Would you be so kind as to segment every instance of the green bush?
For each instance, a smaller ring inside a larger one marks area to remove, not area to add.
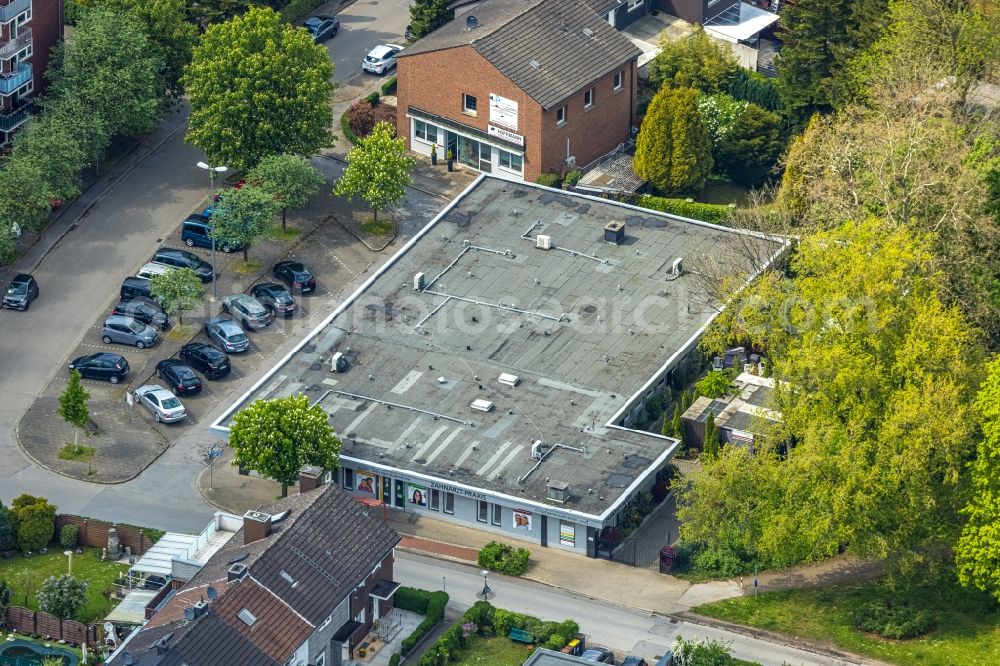
[[[891,597],[885,597],[868,601],[862,604],[854,611],[852,619],[855,627],[863,631],[870,632],[889,639],[908,639],[927,633],[935,627],[936,623],[932,615],[927,611],[907,601]]]
[[[737,69],[736,74],[730,82],[726,90],[732,97],[752,103],[770,111],[778,111],[782,107],[779,94],[772,80],[757,72],[752,72],[741,67]]]
[[[724,547],[714,547],[702,550],[694,555],[693,562],[695,569],[701,573],[722,577],[732,577],[745,572],[747,565],[736,552]]]
[[[561,179],[558,174],[552,173],[541,173],[538,177],[536,183],[548,187],[557,188],[561,188]]]
[[[478,564],[487,569],[514,576],[522,576],[527,569],[530,559],[530,551],[523,548],[516,548],[496,541],[492,541],[485,545],[479,552],[477,558]]]
[[[392,78],[383,83],[381,87],[381,91],[383,96],[395,95],[397,88],[397,77],[392,77]]]
[[[400,661],[401,657],[400,653],[396,653],[391,656],[387,666],[399,666]]]
[[[364,99],[374,106],[378,105],[380,100],[380,95],[378,91],[374,91],[368,95]]]
[[[444,612],[449,598],[447,593],[439,591],[432,592],[406,587],[400,587],[393,598],[395,606],[402,609],[424,614],[425,618],[409,637],[403,640],[400,649],[402,655],[408,655],[419,642],[425,636],[444,618]]]
[[[279,12],[283,19],[290,22],[294,21],[305,16],[317,7],[323,4],[324,0],[292,0],[283,8]]]
[[[358,138],[357,136],[350,127],[349,123],[348,114],[350,113],[350,109],[342,114],[340,121],[341,123],[341,127],[345,137],[351,144],[358,144]]]
[[[642,195],[639,199],[637,206],[715,224],[726,224],[732,209],[727,205],[690,202],[684,199],[659,197],[648,195]]]
[[[72,548],[78,545],[78,538],[79,530],[77,526],[72,524],[68,524],[61,527],[59,539],[61,546],[65,548]]]
[[[575,186],[579,182],[583,175],[581,171],[575,169],[570,171],[565,175],[564,182],[571,186]]]

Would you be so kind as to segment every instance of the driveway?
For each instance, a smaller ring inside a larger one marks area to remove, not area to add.
[[[335,64],[334,80],[343,87],[355,81],[368,85],[379,77],[362,72],[362,60],[375,46],[388,43],[406,45],[403,34],[410,21],[409,0],[357,0],[338,13],[339,2],[329,2],[313,11],[310,15],[325,14],[336,14],[341,23],[341,27],[336,37],[325,42],[331,61]]]

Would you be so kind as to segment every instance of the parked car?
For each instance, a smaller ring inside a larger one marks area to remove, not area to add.
[[[629,655],[621,662],[621,666],[648,666],[648,665],[645,659],[639,656]]]
[[[598,663],[614,665],[615,663],[614,653],[610,649],[602,647],[595,647],[597,646],[586,649],[580,656],[581,659]]]
[[[140,297],[147,298],[151,298],[150,285],[150,280],[136,277],[129,277],[124,279],[120,289],[120,295],[122,299],[130,299]]]
[[[376,47],[366,56],[363,62],[363,69],[365,71],[381,75],[387,72],[396,66],[396,55],[405,48],[399,45],[391,44],[384,44]]]
[[[157,275],[163,275],[174,269],[172,267],[162,264],[150,262],[143,265],[137,272],[136,277],[148,280]]]
[[[152,299],[139,296],[134,298],[127,299],[123,298],[113,309],[112,314],[129,317],[146,325],[165,330],[169,329],[169,318],[160,305]]]
[[[102,341],[106,344],[119,343],[133,345],[142,350],[156,343],[157,333],[153,328],[130,317],[113,314],[106,319],[102,331]]]
[[[106,352],[101,352],[95,354],[78,357],[69,364],[69,370],[77,370],[85,378],[106,380],[116,385],[129,374],[129,366],[127,360],[120,355]]]
[[[205,331],[209,338],[219,343],[224,351],[228,353],[237,353],[246,351],[249,347],[249,339],[241,327],[232,319],[225,317],[216,317],[208,319],[205,323]]]
[[[256,330],[270,325],[274,319],[274,315],[260,302],[252,296],[244,294],[236,294],[224,298],[222,304],[223,312],[230,314],[239,321],[244,329]]]
[[[135,396],[139,403],[148,409],[153,415],[157,422],[172,423],[182,420],[187,416],[187,411],[178,398],[170,391],[158,385],[153,384],[142,386],[135,390]]]
[[[40,291],[37,281],[31,274],[27,274],[22,273],[14,276],[0,305],[0,307],[5,307],[25,311],[30,307],[31,301],[38,298]]]
[[[289,316],[293,314],[297,309],[297,305],[289,291],[283,286],[277,283],[271,282],[266,282],[257,285],[252,288],[250,293],[255,298],[265,307],[269,309],[274,315]]]
[[[182,226],[182,241],[189,247],[198,246],[208,248],[212,248],[212,224],[207,216],[192,213],[184,222]],[[243,249],[242,245],[236,245],[218,240],[215,248],[225,253],[230,253],[234,251]]]
[[[185,250],[167,247],[163,247],[156,252],[150,261],[176,268],[189,268],[195,271],[203,282],[207,283],[213,280],[215,276],[214,268],[210,263],[193,253]]]
[[[669,648],[663,656],[656,662],[655,666],[674,666],[673,653]]]
[[[274,276],[289,285],[290,289],[293,293],[298,292],[303,294],[313,292],[316,287],[316,281],[312,273],[301,262],[291,261],[285,261],[275,264],[272,271]]]
[[[212,345],[201,342],[192,342],[183,346],[179,353],[180,359],[201,372],[209,379],[217,379],[228,375],[231,370],[231,365],[227,354]]]
[[[180,396],[194,395],[200,392],[204,386],[192,368],[180,360],[171,358],[159,361],[156,366],[156,376],[168,383],[170,390]]]
[[[335,16],[321,15],[308,18],[304,23],[304,27],[312,35],[314,43],[321,43],[336,36],[339,30],[340,24],[339,20]]]

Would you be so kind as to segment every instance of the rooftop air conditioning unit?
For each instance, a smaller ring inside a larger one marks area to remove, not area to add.
[[[501,373],[498,378],[498,382],[504,385],[514,387],[518,385],[520,381],[519,377],[515,375],[507,373]]]
[[[537,460],[541,460],[542,456],[542,450],[544,446],[544,442],[541,440],[533,440],[531,447],[531,459]]]
[[[551,249],[552,245],[551,240],[551,236],[547,235],[543,235],[539,234],[541,235],[536,236],[536,248],[547,250]]]
[[[551,481],[547,483],[547,498],[554,501],[562,503],[566,502],[569,498],[569,488],[568,483],[561,481]]]
[[[475,410],[483,412],[491,412],[494,408],[494,403],[491,401],[483,399],[476,399],[471,403],[470,407]]]
[[[425,275],[423,272],[419,272],[414,275],[413,282],[413,286],[414,290],[420,291],[424,289],[425,285]]]
[[[331,367],[330,368],[331,372],[340,373],[346,372],[349,367],[349,362],[345,355],[341,352],[337,352],[331,357],[330,362]]]
[[[683,270],[683,261],[680,256],[673,261],[672,266],[672,274],[675,276],[680,276]]]
[[[572,167],[576,165],[576,160],[575,156],[568,156],[565,160],[565,164],[568,166]]]

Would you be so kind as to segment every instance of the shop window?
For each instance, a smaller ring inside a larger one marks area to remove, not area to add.
[[[440,510],[440,491],[436,489],[430,489],[429,507],[431,510],[438,511]]]
[[[471,167],[488,173],[492,171],[492,147],[468,137],[459,135],[457,144],[458,152],[457,158],[459,162]]]
[[[438,128],[435,126],[420,120],[415,120],[415,134],[416,138],[432,143],[436,143],[438,139]]]
[[[595,97],[593,87],[584,93],[584,105],[585,109],[589,109],[593,106]]]
[[[623,88],[623,84],[625,71],[622,70],[614,74],[613,87],[615,91],[619,91]]]
[[[499,526],[502,524],[502,505],[498,504],[493,504],[492,519],[492,524]]]
[[[503,150],[498,150],[499,156],[499,165],[503,168],[520,174],[523,170],[523,156]]]
[[[556,120],[557,126],[561,126],[565,124],[567,116],[567,109],[565,105],[556,110]]]
[[[462,110],[464,114],[475,116],[477,115],[477,97],[463,93],[462,98]]]
[[[345,489],[352,490],[354,489],[354,470],[349,468],[344,468],[344,477],[343,486]]]
[[[480,500],[476,502],[478,506],[477,516],[477,520],[480,522],[486,523],[488,519],[489,507],[489,503],[485,501]]]
[[[455,498],[454,494],[450,492],[446,492],[445,495],[444,509],[444,513],[449,514],[454,514],[454,504]]]

